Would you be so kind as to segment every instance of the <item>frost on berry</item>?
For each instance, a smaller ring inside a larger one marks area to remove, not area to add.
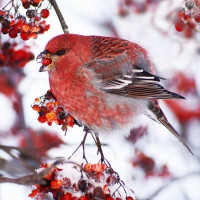
[[[119,16],[124,17],[131,12],[133,12],[135,14],[142,14],[148,12],[150,10],[156,10],[158,8],[160,1],[156,0],[146,0],[142,1],[130,0],[120,0],[118,4],[118,12]]]
[[[174,25],[177,32],[181,32],[180,34],[186,38],[187,39],[194,38],[195,35],[198,31],[200,27],[199,28],[200,18],[200,7],[197,3],[197,1],[191,0],[187,0],[189,1],[185,1],[184,7],[178,10],[175,15],[174,20]]]
[[[98,164],[91,164],[89,163],[80,165],[76,165],[72,166],[67,163],[65,165],[61,165],[62,169],[55,167],[49,171],[49,173],[45,175],[40,183],[35,186],[36,187],[29,195],[30,198],[36,197],[40,194],[51,193],[54,199],[63,200],[92,200],[96,199],[101,200],[134,200],[132,191],[128,197],[124,183],[120,180],[118,175],[111,167],[104,164],[96,163]],[[100,173],[102,173],[104,178],[100,182],[96,181],[96,177]],[[107,183],[108,177],[115,180],[112,185]],[[47,169],[52,165],[42,164],[41,167]]]
[[[72,116],[65,112],[65,111],[61,105],[60,106],[58,102],[56,99],[50,91],[46,91],[48,92],[43,96],[39,98],[36,98],[34,104],[33,102],[32,109],[39,113],[38,120],[41,123],[46,123],[50,126],[54,123],[58,125],[61,125],[63,131],[67,131],[68,126],[69,127],[73,127],[75,123],[76,124],[77,124],[75,120]]]
[[[47,8],[43,9],[42,8],[43,3],[47,0],[21,0],[23,9],[27,10],[26,11],[26,15],[25,16],[20,13],[21,11],[18,6],[19,5],[15,5],[15,1],[10,1],[6,7],[2,10],[0,10],[0,28],[2,33],[4,34],[8,34],[11,38],[15,38],[19,35],[20,36],[22,40],[36,39],[39,34],[42,34],[47,31],[50,27],[50,25],[46,24],[46,21],[40,19],[44,18],[46,19],[49,15],[49,11]],[[9,9],[6,8],[10,5]]]

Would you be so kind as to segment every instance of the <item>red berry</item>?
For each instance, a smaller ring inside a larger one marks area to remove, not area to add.
[[[49,10],[47,9],[42,9],[40,13],[42,18],[47,18],[49,15]]]
[[[110,188],[109,190],[108,185],[104,185],[103,190],[103,194],[110,194]]]
[[[38,105],[34,105],[33,104],[32,109],[38,112],[42,111],[41,110],[41,109]]]
[[[24,23],[22,26],[22,31],[25,32],[29,32],[31,28],[32,27],[28,24]]]
[[[26,1],[28,2],[23,2],[22,5],[25,9],[28,9],[30,6],[30,2]]]
[[[52,60],[49,58],[43,58],[42,61],[42,65],[47,66],[52,63]]]
[[[180,20],[176,21],[175,25],[175,29],[179,32],[182,32],[184,30],[185,26],[184,22]]]
[[[6,16],[6,12],[4,10],[0,10],[0,17],[5,17]]]
[[[35,25],[31,28],[31,32],[39,32],[40,31],[40,27],[39,27]]]
[[[196,25],[194,24],[196,23],[190,22],[187,23],[188,28],[193,29],[195,29]]]
[[[115,200],[111,197],[106,197],[106,200]]]
[[[11,28],[6,28],[2,27],[1,30],[2,33],[5,34],[9,33],[10,29]]]
[[[17,28],[20,29],[21,29],[24,22],[23,20],[19,20],[16,24]]]
[[[188,27],[184,30],[184,36],[189,39],[190,38],[192,38],[194,34],[194,30],[193,30]]]
[[[47,118],[44,116],[40,116],[39,115],[38,120],[40,123],[43,123],[47,122]]]
[[[51,188],[54,189],[59,189],[62,185],[62,180],[52,180],[51,183]]]
[[[9,36],[12,38],[16,38],[17,36],[17,32],[12,29],[11,31],[10,29]]]
[[[34,3],[38,4],[43,0],[32,0]]]
[[[63,196],[62,200],[72,200],[72,194],[71,193],[67,193]]]
[[[196,14],[198,15],[195,15],[194,19],[196,23],[200,23],[200,13]]]
[[[44,31],[48,31],[50,27],[49,23],[48,26],[47,24],[44,28]]]
[[[184,15],[184,10],[179,10],[177,13],[176,17],[180,20],[182,20],[182,19]]]
[[[88,200],[85,196],[81,196],[78,200]]]
[[[36,39],[37,37],[37,33],[33,32],[32,32],[28,34],[29,36],[29,38]]]
[[[126,197],[126,200],[134,200],[131,196],[127,196],[129,197]]]
[[[20,35],[23,40],[28,40],[29,38],[29,34],[25,32],[21,32]]]

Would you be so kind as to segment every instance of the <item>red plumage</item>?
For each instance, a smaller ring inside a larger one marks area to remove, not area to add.
[[[171,92],[167,90],[160,85],[160,78],[154,74],[154,68],[149,58],[145,49],[134,43],[117,38],[96,36],[84,36],[72,34],[64,34],[56,37],[49,41],[45,48],[45,51],[39,56],[44,55],[52,59],[52,63],[47,66],[42,66],[41,71],[49,71],[49,78],[51,91],[61,105],[65,108],[67,112],[74,116],[79,123],[84,125],[96,133],[119,131],[124,132],[127,127],[130,128],[134,118],[140,114],[144,114],[166,126],[182,143],[190,152],[189,148],[174,128],[170,124],[155,99],[169,99],[184,98],[179,95]]]

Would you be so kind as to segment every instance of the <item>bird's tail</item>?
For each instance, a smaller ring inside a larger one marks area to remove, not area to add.
[[[160,123],[164,125],[180,142],[185,146],[192,155],[194,155],[193,153],[189,147],[181,136],[168,121],[165,115],[158,104],[157,101],[151,101],[149,104],[149,109]]]

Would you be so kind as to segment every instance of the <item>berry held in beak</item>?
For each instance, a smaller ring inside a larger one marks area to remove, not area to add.
[[[36,60],[40,63],[42,63],[42,65],[39,70],[39,72],[41,72],[50,71],[52,67],[52,62],[51,55],[47,52],[49,51],[45,51],[41,52],[38,56]]]

